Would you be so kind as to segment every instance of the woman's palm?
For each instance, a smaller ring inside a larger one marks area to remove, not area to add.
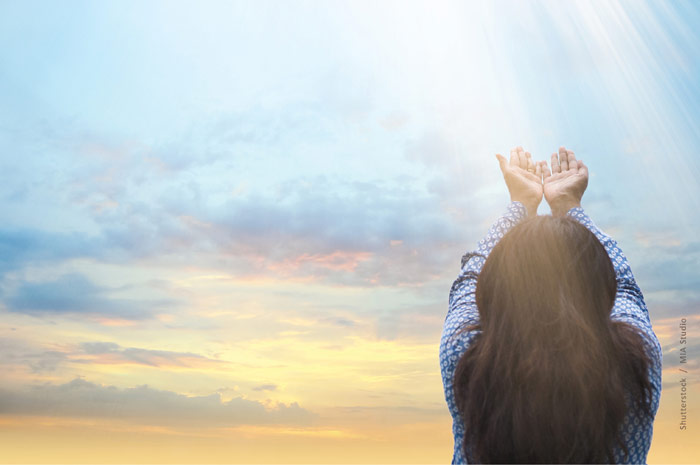
[[[544,179],[544,196],[549,204],[563,196],[576,193],[580,193],[579,198],[581,197],[587,186],[588,180],[588,175],[578,171],[569,170],[559,173],[555,173],[549,176]]]
[[[542,174],[543,166],[546,166],[546,162],[533,162],[530,152],[526,152],[520,145],[511,150],[510,163],[501,154],[496,154],[499,164],[513,201],[520,201],[528,210],[528,214],[536,214],[537,207],[541,201],[543,195]]]
[[[574,152],[560,147],[558,157],[556,153],[551,155],[551,163],[552,173],[547,167],[543,173],[543,189],[545,198],[554,212],[554,210],[567,210],[572,206],[580,205],[581,199],[588,185],[588,169],[582,161],[575,158]]]

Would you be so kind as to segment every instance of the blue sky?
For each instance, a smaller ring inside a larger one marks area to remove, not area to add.
[[[304,410],[298,418],[316,418],[315,442],[339,433],[350,442],[358,438],[359,425],[387,417],[399,425],[422,424],[431,432],[449,425],[437,369],[437,345],[449,290],[462,254],[473,247],[509,202],[494,155],[521,144],[540,161],[565,144],[590,166],[591,178],[582,204],[599,226],[619,241],[643,290],[668,360],[674,361],[676,321],[683,315],[697,324],[700,312],[699,182],[700,10],[693,2],[124,2],[3,2],[0,6],[0,303],[8,398],[30,406],[34,385],[53,394],[71,389],[119,392],[126,412],[135,411],[130,398],[162,394],[186,404],[198,396],[220,395],[222,412],[231,400],[250,406],[244,415],[277,415],[270,406]],[[57,417],[70,417],[70,400],[57,395]],[[449,430],[421,450],[449,446]],[[278,432],[256,430],[262,444]],[[275,362],[277,347],[288,351],[288,360]],[[299,378],[311,359],[317,370]],[[4,415],[36,414],[18,407]],[[104,409],[94,406],[94,417],[105,418]],[[386,357],[375,363],[371,358],[380,349]],[[146,383],[151,391],[130,391]]]

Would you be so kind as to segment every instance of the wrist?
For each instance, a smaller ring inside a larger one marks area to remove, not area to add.
[[[524,204],[527,211],[527,215],[528,217],[535,216],[537,215],[538,205],[539,204]]]
[[[521,204],[525,208],[527,216],[536,216],[539,204],[539,202],[536,202],[511,199],[512,202],[517,202]]]
[[[562,216],[566,215],[569,210],[576,207],[581,207],[580,201],[572,200],[557,202],[550,204],[551,211],[553,216]]]

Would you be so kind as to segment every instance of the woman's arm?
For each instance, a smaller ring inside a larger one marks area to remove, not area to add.
[[[625,321],[641,329],[649,340],[658,350],[660,357],[661,348],[657,338],[653,331],[648,310],[642,292],[635,279],[626,257],[620,248],[616,240],[599,229],[581,207],[573,207],[565,215],[572,217],[591,231],[598,239],[607,251],[615,270],[617,285],[617,291],[615,303],[611,315],[611,319]]]
[[[506,232],[519,221],[529,215],[536,215],[537,208],[543,196],[542,175],[547,163],[533,161],[530,153],[519,146],[511,149],[509,162],[501,154],[496,154],[503,175],[511,197],[511,202],[506,213],[491,227],[485,238],[480,241],[476,250],[465,254],[462,258],[462,268],[458,277],[451,287],[449,298],[449,308],[446,320],[446,329],[448,333],[453,330],[452,325],[460,325],[465,322],[472,324],[478,323],[478,313],[475,307],[475,288],[477,278],[483,264],[491,249]]]
[[[512,201],[503,215],[493,224],[484,238],[480,240],[475,250],[466,253],[461,259],[461,271],[451,287],[449,295],[449,306],[445,326],[456,324],[478,324],[478,312],[476,308],[475,293],[477,279],[484,263],[493,248],[504,235],[518,223],[527,217],[527,209],[521,201]]]
[[[543,169],[544,195],[551,207],[553,215],[567,215],[577,220],[595,234],[608,253],[616,272],[617,292],[615,303],[611,315],[611,319],[625,321],[639,328],[646,336],[651,345],[652,358],[660,364],[661,350],[658,340],[652,329],[648,311],[642,292],[635,280],[626,258],[614,239],[601,231],[586,214],[581,206],[581,199],[588,185],[589,170],[582,161],[576,159],[573,151],[560,147],[559,151],[551,156],[552,173],[545,165]]]
[[[653,330],[648,310],[641,290],[634,277],[626,257],[618,245],[617,241],[599,229],[581,207],[573,207],[566,214],[579,222],[589,229],[598,239],[607,251],[615,270],[617,285],[617,292],[613,308],[610,315],[611,320],[624,322],[638,329],[642,336],[651,364],[648,368],[649,379],[653,387],[650,407],[653,415],[658,411],[662,386],[662,349],[659,341]]]
[[[474,251],[466,253],[462,258],[460,273],[450,289],[448,311],[444,324],[440,347],[440,363],[447,401],[453,416],[458,414],[452,398],[452,386],[454,371],[459,358],[467,348],[472,334],[461,333],[459,337],[455,337],[463,325],[478,324],[479,316],[475,301],[476,282],[483,265],[490,252],[505,233],[530,214],[536,214],[537,208],[542,198],[542,170],[546,166],[545,162],[533,162],[531,155],[520,147],[512,149],[509,163],[498,153],[499,164],[510,193],[511,201],[506,212],[496,221]]]
[[[480,240],[475,250],[467,253],[462,257],[460,273],[450,289],[448,314],[445,319],[440,344],[439,355],[444,391],[449,410],[454,420],[460,417],[455,401],[453,391],[453,379],[457,364],[461,356],[467,349],[476,331],[459,332],[466,325],[479,324],[479,315],[475,299],[476,284],[479,274],[486,259],[493,248],[506,233],[518,223],[527,217],[527,209],[521,201],[512,201],[508,206],[507,211],[493,224],[484,238]],[[455,421],[453,428],[462,428],[460,421]]]

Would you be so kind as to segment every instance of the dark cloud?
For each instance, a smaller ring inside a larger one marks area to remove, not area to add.
[[[428,344],[435,341],[439,341],[443,325],[448,308],[445,296],[444,301],[423,305],[409,305],[402,307],[393,307],[376,310],[376,334],[379,339],[411,341],[417,343]]]
[[[450,260],[458,263],[461,239],[460,228],[444,212],[434,197],[409,186],[383,182],[369,183],[343,182],[334,178],[318,177],[283,186],[276,196],[253,195],[243,199],[233,199],[217,213],[201,220],[214,226],[208,230],[208,237],[222,253],[218,260],[231,263],[242,257],[248,257],[248,263],[238,263],[238,267],[245,267],[246,271],[286,277],[311,277],[346,285],[388,285],[423,282],[443,273]]]
[[[186,367],[194,364],[211,363],[225,363],[221,361],[205,357],[201,355],[189,352],[181,352],[147,349],[131,347],[122,347],[118,344],[111,342],[87,342],[80,344],[83,353],[89,355],[105,355],[109,356],[102,363],[131,363],[147,365],[152,367],[171,366],[181,366]],[[97,363],[101,363],[99,359],[90,359],[86,360],[75,360],[92,364]]]
[[[44,204],[52,191],[64,194],[53,202],[64,202],[71,212],[93,222],[98,231],[91,237],[81,233],[55,234],[29,229],[0,232],[0,250],[6,258],[0,265],[0,272],[21,268],[32,263],[48,264],[86,256],[103,262],[124,264],[146,259],[169,264],[187,264],[224,269],[238,275],[262,274],[286,278],[313,278],[336,284],[359,286],[413,284],[433,280],[452,263],[458,263],[464,243],[475,243],[478,237],[469,235],[471,228],[486,216],[482,202],[470,202],[471,194],[485,179],[480,163],[463,165],[464,155],[475,150],[464,145],[459,137],[450,138],[438,132],[428,133],[407,145],[408,159],[436,168],[431,186],[425,186],[426,178],[404,174],[415,170],[398,169],[392,177],[356,180],[342,174],[295,177],[233,197],[228,193],[244,179],[236,173],[245,167],[254,167],[271,156],[263,148],[282,144],[279,128],[283,128],[298,142],[306,130],[318,136],[317,109],[302,105],[282,116],[268,112],[236,113],[195,124],[174,139],[171,144],[149,148],[74,129],[69,132],[43,129],[42,151],[26,147],[26,155],[48,183],[26,203]],[[48,151],[66,156],[60,178],[48,176],[40,157]],[[92,307],[96,302],[74,302],[67,296],[60,296],[64,305]],[[21,299],[14,302],[14,308],[25,308],[29,303]],[[204,175],[200,177],[190,175],[188,170],[199,169]],[[329,133],[338,120],[328,122]],[[48,311],[45,301],[38,310]],[[21,180],[28,174],[19,170]],[[246,155],[255,152],[255,161]],[[447,194],[440,187],[449,186]],[[229,174],[232,182],[223,181]]]
[[[98,286],[81,274],[71,273],[50,281],[21,283],[16,289],[3,297],[2,302],[9,311],[34,315],[79,314],[86,314],[134,320],[144,319],[152,316],[155,311],[177,305],[177,301],[170,299],[147,301],[117,298],[109,297],[110,288]]]
[[[284,236],[292,241],[286,249],[278,248],[276,256],[282,256],[288,251],[298,253],[305,252],[328,253],[338,250],[351,251],[377,251],[389,246],[390,240],[400,240],[416,245],[453,239],[456,232],[454,227],[438,208],[432,196],[421,193],[419,189],[382,181],[370,182],[346,182],[334,177],[319,176],[307,179],[302,178],[283,186],[276,196],[264,196],[256,195],[243,199],[234,199],[220,209],[221,214],[211,219],[226,227],[226,231],[234,233],[233,239],[242,238],[257,251],[267,251],[271,244],[264,242],[257,246],[254,239]]]
[[[216,205],[203,207],[195,193],[172,199],[163,199],[158,203],[121,201],[119,206],[95,218],[101,231],[97,237],[87,238],[79,234],[57,235],[28,230],[6,233],[3,244],[6,258],[0,267],[2,272],[33,264],[49,264],[82,257],[89,257],[103,262],[124,264],[146,259],[175,265],[196,263],[200,266],[224,269],[238,275],[262,274],[279,277],[314,278],[344,285],[364,285],[414,283],[432,279],[443,271],[446,263],[459,261],[449,251],[459,254],[461,239],[470,226],[453,221],[437,197],[422,191],[414,179],[400,178],[370,182],[352,182],[333,177],[300,178],[279,185],[277,190],[263,194],[254,192]],[[75,311],[83,311],[100,303],[101,290],[79,278],[64,277],[55,284],[73,284],[86,292],[81,298],[63,294],[52,284],[30,285],[10,302],[13,309],[49,312],[72,306]],[[105,311],[120,312],[115,303],[104,304]],[[41,301],[41,296],[51,293],[58,298],[52,302]]]
[[[428,191],[446,205],[465,210],[480,210],[482,202],[475,202],[475,194],[484,187],[498,183],[503,186],[503,199],[507,199],[507,190],[495,157],[496,148],[479,146],[480,139],[465,137],[463,131],[453,132],[442,128],[428,131],[406,142],[404,151],[406,160],[425,166],[426,171],[423,180]],[[505,156],[509,156],[509,153],[500,152]]]
[[[654,294],[649,292],[644,294],[647,306],[652,322],[661,319],[687,317],[691,315],[696,315],[700,313],[700,292],[696,291],[680,292],[671,290],[670,292],[663,292],[659,295]],[[643,294],[644,290],[646,286],[642,286]]]
[[[502,183],[493,154],[450,130],[430,130],[404,143],[405,161],[425,167],[424,175],[412,176],[399,168],[393,177],[359,180],[339,175],[300,176],[232,196],[219,194],[240,184],[234,181],[213,187],[206,183],[233,175],[240,168],[256,164],[232,148],[239,147],[243,154],[285,142],[278,139],[279,128],[306,130],[312,126],[314,111],[300,108],[282,117],[264,111],[253,118],[246,113],[235,113],[198,124],[171,145],[148,148],[105,140],[93,134],[75,134],[48,140],[75,162],[53,188],[71,191],[69,197],[97,227],[99,232],[89,236],[78,232],[59,234],[26,229],[0,231],[0,273],[32,264],[48,264],[81,257],[125,264],[141,259],[176,265],[195,264],[202,267],[221,269],[238,276],[261,275],[297,279],[311,278],[333,284],[357,286],[400,285],[414,286],[442,279],[448,284],[463,252],[476,246],[490,221],[504,211],[508,196],[504,185],[500,201],[478,191],[493,182]],[[683,254],[659,255],[659,259],[636,267],[642,279],[652,275],[644,289],[667,289],[671,286],[698,287],[698,251],[690,250]],[[59,306],[94,307],[101,302],[87,285],[87,297],[78,302],[62,294],[52,305],[24,296],[12,302],[14,308],[25,312],[30,304],[35,312],[55,312]],[[199,177],[187,175],[189,169],[212,169],[213,162],[222,172]],[[108,312],[125,312],[112,300],[103,307]],[[605,194],[588,193],[592,202],[608,201]],[[55,289],[37,287],[36,291],[57,293]],[[196,147],[199,140],[209,141],[206,147]]]
[[[261,384],[263,385],[259,385],[252,388],[253,391],[276,391],[277,389],[277,385],[273,384]]]
[[[0,229],[0,274],[28,265],[58,262],[68,259],[86,257],[98,258],[102,256],[102,250],[104,246],[99,239],[75,232],[71,233],[57,233],[47,232],[31,229]]]
[[[405,391],[381,392],[371,391],[362,393],[370,398],[378,399],[378,402],[392,402],[391,406],[377,406],[357,405],[335,406],[324,412],[324,419],[328,421],[339,420],[348,425],[355,425],[361,428],[368,424],[383,428],[393,428],[400,425],[425,423],[433,423],[450,418],[444,403],[435,402],[422,407],[411,405]],[[407,404],[395,404],[407,401]]]
[[[145,424],[176,426],[222,426],[275,424],[308,425],[316,419],[315,414],[299,406],[296,402],[289,404],[280,403],[270,410],[258,402],[237,397],[224,403],[218,393],[206,396],[188,396],[170,391],[154,389],[146,385],[130,388],[122,388],[95,384],[79,378],[60,385],[49,384],[29,386],[19,390],[0,389],[0,415],[35,415],[61,417],[86,417],[124,419]]]
[[[120,345],[116,343],[110,342],[88,342],[80,344],[80,345],[85,353],[90,355],[108,353],[112,353],[116,352],[120,349]]]
[[[696,271],[700,270],[700,242],[691,237],[684,237],[674,228],[655,225],[647,231],[640,229],[629,228],[621,233],[617,239],[619,245],[627,256],[636,278],[639,283],[644,285],[642,290],[652,292],[661,291],[692,292],[700,289],[700,274]],[[694,292],[696,299],[700,301],[700,293]]]
[[[60,351],[47,350],[34,357],[34,360],[30,361],[29,365],[33,373],[48,372],[55,371],[58,366],[66,360],[66,354]]]
[[[684,314],[668,318],[654,325],[655,331],[660,334],[669,334],[673,337],[666,340],[662,346],[663,366],[666,371],[663,381],[663,389],[679,389],[681,377],[689,380],[688,384],[695,384],[700,381],[700,341],[695,336],[694,331],[700,321],[697,317],[698,307],[692,309],[688,308]],[[685,317],[685,329],[681,328],[682,317]],[[685,339],[680,338],[685,330]]]
[[[68,356],[66,352],[52,348],[34,345],[20,339],[13,337],[2,337],[0,340],[0,363],[6,371],[8,367],[17,366],[28,366],[33,373],[50,372],[54,371],[67,360]]]
[[[313,278],[343,285],[391,285],[401,283],[415,283],[431,280],[443,272],[447,263],[459,263],[464,236],[469,232],[471,224],[460,224],[447,215],[437,197],[421,190],[415,179],[400,177],[370,182],[352,182],[330,175],[291,180],[264,194],[256,192],[236,197],[217,205],[205,207],[193,195],[154,204],[124,202],[116,211],[101,217],[102,239],[111,253],[107,260],[130,256],[134,259],[148,259],[177,264],[196,263],[200,266],[222,269],[237,275],[265,275],[287,278]]]
[[[0,338],[0,364],[6,367],[15,366],[25,366],[30,368],[33,373],[54,371],[62,365],[71,364],[88,364],[92,365],[109,364],[138,364],[158,368],[175,366],[196,369],[203,366],[215,364],[225,364],[225,361],[214,359],[195,353],[148,349],[133,347],[125,347],[113,342],[87,342],[60,346],[39,344],[13,337]]]
[[[356,326],[356,322],[347,318],[341,317],[326,317],[324,318],[320,318],[319,322],[323,324],[328,324],[336,326],[344,327],[348,327],[348,328]]]

